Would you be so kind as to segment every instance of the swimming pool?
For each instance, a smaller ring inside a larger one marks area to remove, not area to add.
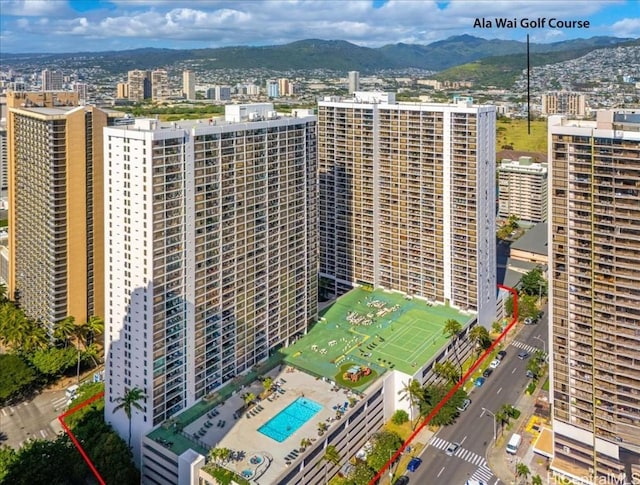
[[[301,397],[297,399],[258,429],[259,432],[278,442],[283,442],[322,409],[321,405],[307,398]]]

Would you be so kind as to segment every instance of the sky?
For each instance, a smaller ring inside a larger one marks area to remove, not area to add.
[[[489,39],[494,38],[524,41],[529,33],[531,41],[544,43],[597,36],[640,37],[640,0],[460,0],[440,1],[418,0],[83,0],[0,0],[0,53],[7,53],[104,51],[151,47],[183,49],[249,45],[257,46],[281,44],[304,39],[344,40],[363,46],[374,47],[401,42],[406,43],[427,44],[456,35],[468,34]],[[518,28],[474,28],[475,20],[484,18],[495,24],[495,17],[516,19]],[[552,18],[568,21],[589,21],[589,28],[549,28],[548,21]],[[546,18],[544,27],[521,28],[519,24],[524,19],[536,20]]]

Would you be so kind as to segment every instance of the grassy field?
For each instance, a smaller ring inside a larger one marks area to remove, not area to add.
[[[547,121],[531,121],[531,135],[528,134],[527,125],[527,120],[521,120],[501,119],[497,121],[497,131],[496,148],[498,151],[503,150],[505,145],[510,146],[512,150],[542,153],[547,154]]]

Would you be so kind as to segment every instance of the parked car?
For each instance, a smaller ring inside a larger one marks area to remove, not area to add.
[[[488,368],[482,373],[483,377],[487,378],[493,373],[493,369],[492,368]]]
[[[445,452],[447,456],[453,456],[461,446],[459,443],[455,442],[451,444],[450,443]]]
[[[535,319],[530,317],[526,317],[524,320],[524,324],[527,325],[531,325],[537,323],[537,319]]]
[[[523,360],[529,357],[530,354],[526,351],[521,351],[518,355],[517,357],[522,360]]]
[[[480,387],[485,383],[486,379],[485,377],[477,377],[474,382],[474,384],[476,387]]]
[[[411,472],[415,472],[421,464],[422,462],[421,458],[415,457],[410,460],[410,461],[407,467],[407,470]]]
[[[499,359],[494,359],[490,364],[489,366],[492,370],[493,369],[497,368],[500,365],[501,361]]]
[[[396,480],[394,485],[407,485],[409,482],[409,477],[405,475],[402,476],[397,479],[399,480]]]
[[[526,372],[526,376],[529,378],[535,378],[536,376],[531,370],[527,370]]]
[[[507,354],[507,352],[505,350],[500,350],[496,356],[496,359],[500,360],[500,361],[504,359],[504,358]]]
[[[471,403],[471,400],[467,398],[468,399],[464,399],[460,406],[458,407],[457,408],[458,411],[463,412],[468,408]]]

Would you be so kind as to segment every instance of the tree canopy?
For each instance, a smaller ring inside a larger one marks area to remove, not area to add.
[[[6,400],[28,389],[32,383],[36,380],[36,374],[33,369],[28,366],[19,356],[11,354],[0,354],[0,401]]]

